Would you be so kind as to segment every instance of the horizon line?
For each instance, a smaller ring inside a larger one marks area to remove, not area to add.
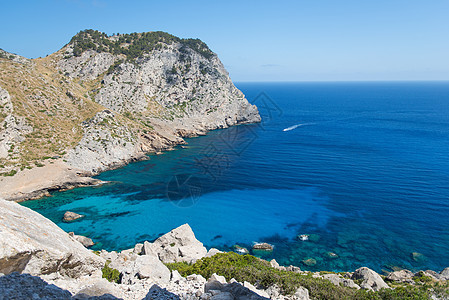
[[[374,79],[372,80],[284,80],[286,81],[280,80],[263,80],[257,81],[241,80],[243,81],[238,80],[232,81],[235,83],[346,83],[344,82],[351,83],[368,83],[373,82],[371,83],[378,82],[419,82],[445,82],[449,83],[449,79],[393,79],[389,80],[379,79]]]

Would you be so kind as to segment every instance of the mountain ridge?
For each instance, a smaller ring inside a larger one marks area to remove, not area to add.
[[[184,138],[201,135],[215,129],[261,121],[257,108],[246,100],[243,94],[234,85],[219,58],[202,41],[195,39],[181,39],[164,32],[135,33],[111,36],[92,30],[85,30],[77,34],[60,50],[44,58],[30,60],[2,51],[0,59],[0,172],[4,177],[0,182],[0,187],[14,175],[33,168],[45,166],[61,159],[67,167],[85,175],[92,175],[145,157],[145,153],[158,152],[171,149],[176,145],[185,143]],[[12,198],[4,194],[4,198]]]

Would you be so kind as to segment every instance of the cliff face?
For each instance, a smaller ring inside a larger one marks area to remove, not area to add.
[[[79,33],[59,51],[43,59],[29,60],[3,52],[0,58],[2,69],[0,76],[0,157],[5,173],[13,171],[12,162],[20,162],[21,168],[32,167],[46,158],[60,156],[71,166],[87,172],[96,173],[137,158],[148,152],[165,150],[184,142],[183,138],[203,134],[210,130],[260,121],[257,108],[249,103],[244,96],[233,84],[218,57],[201,40],[181,39],[162,32],[137,33],[110,37],[97,31],[88,30]],[[43,147],[40,143],[52,145],[54,147]],[[50,132],[57,132],[56,136]]]

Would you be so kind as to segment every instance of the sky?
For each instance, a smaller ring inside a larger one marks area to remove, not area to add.
[[[349,0],[298,0],[290,1],[240,0],[214,1],[144,0],[140,1],[92,0],[43,0],[19,1],[2,1],[2,16],[0,20],[0,48],[30,58],[45,56],[59,50],[80,30],[95,29],[109,34],[154,31],[165,31],[183,38],[200,38],[219,56],[234,81],[353,81],[392,80],[449,80],[449,0],[381,0],[371,1]]]

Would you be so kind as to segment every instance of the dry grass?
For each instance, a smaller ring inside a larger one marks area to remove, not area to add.
[[[0,85],[10,93],[14,115],[25,118],[28,125],[33,126],[33,131],[25,136],[25,141],[17,145],[14,152],[10,153],[9,157],[0,162],[0,166],[14,166],[26,167],[32,165],[36,165],[35,161],[41,161],[50,157],[61,154],[78,143],[82,136],[82,130],[79,125],[83,121],[93,116],[104,108],[87,98],[88,90],[62,74],[53,67],[52,56],[33,60],[33,65],[25,65],[0,58]]]

